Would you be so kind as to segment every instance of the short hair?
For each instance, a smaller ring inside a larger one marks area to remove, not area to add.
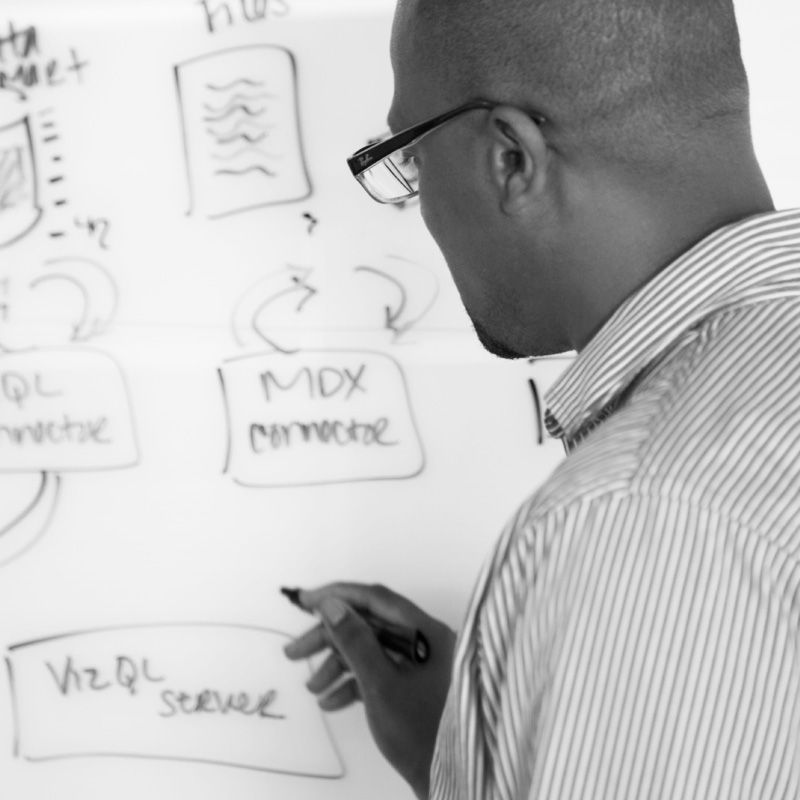
[[[732,0],[418,0],[413,10],[426,62],[456,101],[485,97],[536,108],[553,123],[553,132],[568,147],[597,148],[607,157],[648,160],[720,122],[735,120],[749,126],[749,91]]]

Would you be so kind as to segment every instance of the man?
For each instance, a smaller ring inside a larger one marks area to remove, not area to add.
[[[800,213],[775,211],[751,146],[746,81],[731,0],[399,0],[391,41],[396,90],[389,119],[394,132],[421,124],[400,152],[386,155],[397,142],[358,152],[350,164],[373,195],[391,201],[418,187],[423,218],[439,244],[483,345],[500,356],[540,355],[574,349],[579,355],[548,396],[548,427],[568,448],[569,457],[511,520],[479,578],[452,661],[449,630],[385,588],[336,584],[300,594],[303,605],[320,611],[324,622],[287,648],[294,659],[332,646],[335,650],[309,683],[325,709],[363,700],[376,743],[421,798],[675,799],[800,797],[800,318]],[[423,666],[388,657],[364,619],[364,611],[428,635],[435,658]]]

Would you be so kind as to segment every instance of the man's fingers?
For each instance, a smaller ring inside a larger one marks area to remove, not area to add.
[[[352,677],[346,680],[332,691],[318,700],[318,704],[324,711],[333,711],[341,709],[361,700],[360,690],[355,679]]]
[[[331,644],[354,674],[360,685],[362,692],[369,693],[370,686],[382,684],[388,670],[397,668],[387,658],[373,631],[363,618],[338,597],[328,596],[322,600],[318,610],[322,617]]]
[[[347,670],[339,655],[335,652],[332,652],[322,665],[312,676],[306,683],[307,688],[314,694],[319,694],[328,690]]]
[[[320,652],[325,649],[330,647],[330,642],[324,626],[320,624],[307,631],[299,637],[288,644],[284,648],[284,652],[289,659],[293,660],[298,660],[307,658]]]
[[[334,650],[307,685],[312,692],[319,693],[327,688],[348,669],[364,684],[381,679],[387,668],[395,666],[386,656],[373,631],[363,618],[338,597],[328,596],[321,601],[318,611],[324,624],[315,626],[284,647],[285,655],[293,661],[308,658],[326,649]]]
[[[337,597],[358,611],[368,611],[380,619],[400,625],[416,625],[423,612],[406,598],[379,584],[365,584],[338,582],[315,589],[301,591],[299,599],[303,607],[309,610],[318,610],[324,599],[328,597]]]

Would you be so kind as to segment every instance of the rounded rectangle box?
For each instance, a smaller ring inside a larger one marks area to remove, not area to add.
[[[425,461],[402,369],[394,359],[382,353],[353,350],[312,350],[293,353],[271,352],[238,357],[225,362],[219,371],[228,414],[229,446],[225,469],[237,482],[247,486],[278,487],[409,478],[421,473]]]
[[[11,646],[6,657],[14,705],[16,729],[16,755],[31,761],[86,756],[122,756],[195,761],[314,777],[339,778],[344,770],[318,705],[304,686],[309,674],[305,664],[288,661],[282,650],[289,636],[272,630],[246,626],[210,624],[165,624],[107,629],[68,634]]]
[[[120,368],[111,356],[100,351],[79,347],[62,347],[3,354],[0,358],[0,471],[78,471],[127,467],[138,463],[138,450],[127,388]]]

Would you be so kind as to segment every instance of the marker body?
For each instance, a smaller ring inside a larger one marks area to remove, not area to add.
[[[356,609],[356,613],[364,619],[374,632],[379,643],[386,649],[402,656],[414,663],[421,664],[426,662],[430,655],[430,647],[427,639],[420,630],[410,630],[381,619],[377,617],[369,611]],[[301,589],[281,587],[280,591],[288,598],[290,602],[308,613],[315,613],[304,607],[300,599]]]

